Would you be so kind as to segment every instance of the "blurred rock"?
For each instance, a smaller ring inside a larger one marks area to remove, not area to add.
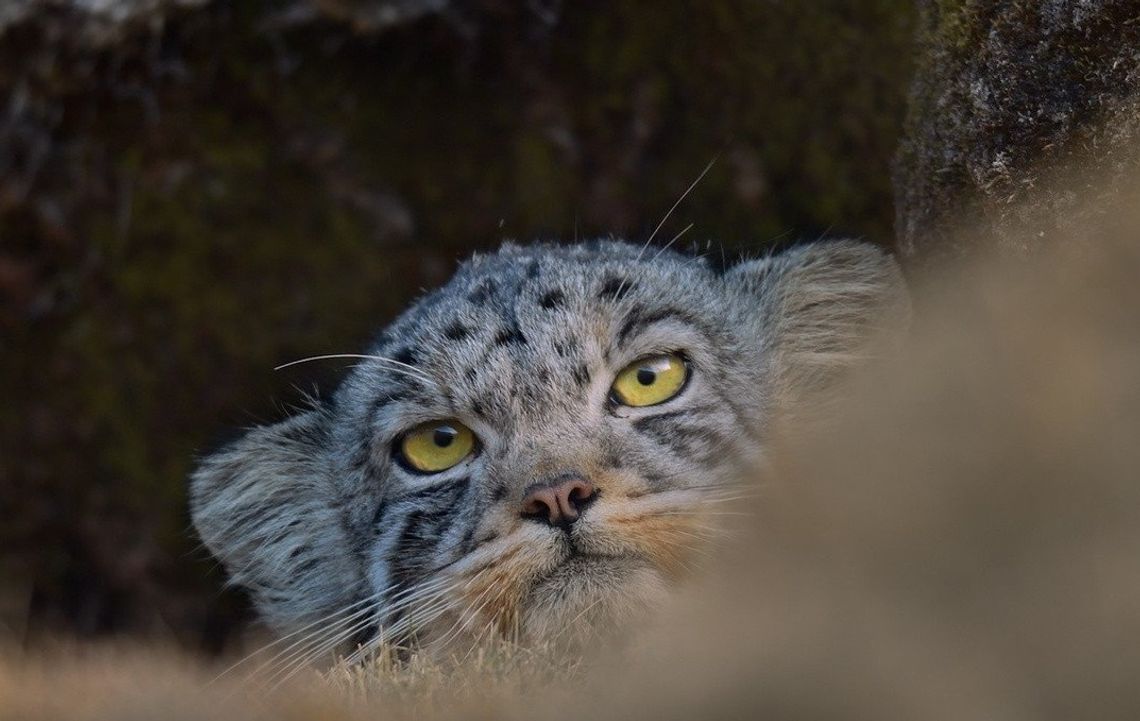
[[[1134,0],[1072,0],[976,2],[972,0],[922,0],[918,44],[921,55],[913,86],[905,136],[894,170],[898,242],[903,253],[922,265],[946,256],[960,256],[979,246],[992,244],[1019,253],[1078,228],[1117,196],[1116,187],[1140,168],[1136,140],[1140,135],[1140,12]],[[1037,191],[1058,174],[1079,174],[1094,175],[1102,204],[1082,205],[1070,182],[1064,191]],[[978,232],[968,238],[955,232],[965,226]]]

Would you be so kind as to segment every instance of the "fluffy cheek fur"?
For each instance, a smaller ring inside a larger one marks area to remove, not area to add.
[[[569,645],[583,644],[603,632],[607,634],[636,626],[687,573],[711,536],[706,506],[695,492],[669,492],[631,498],[613,492],[598,502],[567,537],[560,531],[523,521],[448,569],[441,579],[447,590],[447,610],[418,627],[416,635],[427,647],[439,650],[461,648],[491,634],[499,634],[531,644]],[[505,524],[506,518],[500,517],[489,522]]]

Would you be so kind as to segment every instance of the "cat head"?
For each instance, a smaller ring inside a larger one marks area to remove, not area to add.
[[[722,270],[697,257],[617,242],[567,246],[506,247],[468,260],[446,286],[422,298],[389,326],[361,358],[332,398],[277,424],[253,429],[231,446],[203,460],[191,479],[191,504],[195,527],[238,585],[247,588],[265,619],[283,631],[319,621],[332,642],[410,636],[438,645],[498,628],[538,642],[577,636],[604,621],[620,623],[640,617],[683,575],[714,524],[716,508],[733,497],[732,481],[763,455],[765,432],[781,412],[813,389],[825,386],[864,355],[873,326],[906,305],[902,281],[895,262],[875,247],[845,240],[812,244]]]

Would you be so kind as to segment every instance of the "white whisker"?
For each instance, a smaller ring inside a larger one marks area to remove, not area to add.
[[[494,586],[488,586],[475,600],[468,604],[466,609],[460,614],[456,622],[433,644],[445,649],[447,643],[451,641],[453,635],[461,633],[467,626],[469,622],[474,620],[486,605],[492,600],[496,600],[503,595],[501,590],[493,599],[488,599],[480,603],[489,592],[494,590]],[[478,574],[470,580],[473,582],[478,578]],[[469,612],[471,617],[465,618]],[[475,604],[479,604],[476,609]]]
[[[719,152],[706,166],[698,176],[681,195],[660,221],[640,249],[635,259],[635,264],[641,260],[644,254],[658,233],[676,209],[700,182],[716,163],[719,157]],[[624,278],[615,293],[615,298],[621,299],[626,282]],[[619,309],[625,306],[621,303]],[[685,231],[677,236],[679,238]],[[660,252],[654,257],[660,256]]]
[[[438,383],[420,369],[405,363],[384,356],[364,354],[339,353],[337,354],[328,354],[306,357],[292,361],[276,366],[273,370],[278,371],[296,365],[308,362],[332,359],[345,359],[349,358],[371,360],[389,364],[392,370],[401,371],[407,375],[424,381],[438,388]]]
[[[345,614],[362,605],[375,601],[392,587],[389,588],[351,603],[344,607],[317,619],[259,648],[225,669],[210,681],[211,685],[233,671],[272,648],[284,643],[297,636],[318,626],[326,627],[330,623],[344,623],[346,619],[334,621],[337,617]],[[264,664],[253,671],[256,673],[266,666]],[[276,656],[265,663],[272,663]],[[356,615],[362,611],[359,610],[349,618]],[[312,633],[305,637],[310,638]]]
[[[694,227],[694,223],[690,223],[676,235],[667,243],[658,250],[653,259],[656,260],[660,255],[666,251],[679,239],[692,228]]]
[[[650,245],[662,227],[676,209],[711,169],[715,164],[719,157],[718,153],[706,166],[698,176],[688,187],[677,200],[661,220],[649,237],[643,246],[641,251],[636,260],[640,260],[644,252]]]
[[[273,692],[289,681],[294,676],[308,666],[315,660],[334,650],[338,646],[369,626],[374,621],[370,618],[365,618],[327,640],[300,652],[284,663],[272,674],[265,680],[264,684],[269,686],[268,691]]]

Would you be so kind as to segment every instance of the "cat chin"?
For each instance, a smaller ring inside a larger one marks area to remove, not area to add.
[[[638,558],[582,555],[572,557],[539,579],[529,592],[522,606],[521,625],[522,636],[529,642],[541,645],[579,646],[585,643],[595,644],[599,638],[613,639],[635,630],[653,617],[653,611],[667,599],[669,588],[663,575],[644,560]]]

